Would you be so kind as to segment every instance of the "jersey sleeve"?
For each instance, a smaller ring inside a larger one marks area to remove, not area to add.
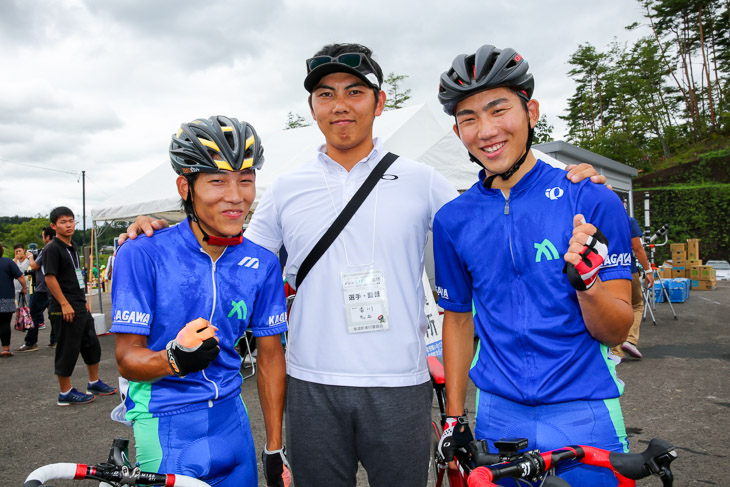
[[[634,217],[630,217],[629,220],[630,220],[631,238],[639,237],[643,237],[643,233],[638,222]]]
[[[578,204],[578,211],[584,215],[587,222],[597,227],[606,237],[608,241],[608,255],[606,260],[599,271],[599,275],[603,281],[615,279],[624,279],[631,280],[631,238],[629,221],[620,199],[614,192],[602,186],[591,183],[587,183],[582,191]]]
[[[433,224],[436,213],[439,211],[441,207],[458,196],[458,192],[451,183],[440,173],[434,169],[432,173],[430,188],[430,205],[431,211],[429,223],[430,228],[433,228]]]
[[[256,208],[247,228],[245,231],[246,238],[260,246],[265,248],[274,253],[277,253],[281,247],[283,242],[283,233],[280,215],[276,203],[274,194],[275,188],[275,182],[264,194]]]
[[[150,326],[154,317],[155,301],[155,266],[152,260],[144,250],[141,242],[131,241],[119,248],[115,261],[114,278],[114,284],[112,288],[112,325],[110,331],[116,333],[125,333],[150,336]]]
[[[433,227],[433,241],[434,249],[436,289],[439,296],[438,305],[447,310],[457,312],[468,312],[472,310],[472,281],[471,276],[460,256],[449,232],[442,224],[441,220],[443,212],[436,214]]]
[[[250,322],[254,336],[259,337],[281,334],[287,331],[287,316],[286,299],[284,293],[284,284],[281,272],[281,268],[278,261],[272,256],[271,263],[268,267],[268,271],[264,282],[258,292]]]

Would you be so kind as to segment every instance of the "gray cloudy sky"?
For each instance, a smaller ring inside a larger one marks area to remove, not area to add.
[[[564,124],[558,119],[573,88],[566,61],[580,43],[589,42],[603,50],[611,40],[630,41],[648,31],[628,32],[623,27],[643,18],[637,1],[534,0],[420,0],[349,2],[327,0],[209,1],[167,0],[0,0],[0,215],[46,215],[55,206],[68,205],[81,216],[81,170],[86,170],[86,213],[165,159],[169,137],[182,122],[219,113],[251,121],[262,135],[282,128],[289,111],[310,117],[303,85],[306,59],[324,44],[335,42],[359,42],[372,48],[384,71],[410,75],[405,85],[412,90],[410,103],[417,104],[434,100],[439,76],[457,54],[475,51],[482,44],[516,48],[529,62],[536,79],[535,95],[560,137]]]

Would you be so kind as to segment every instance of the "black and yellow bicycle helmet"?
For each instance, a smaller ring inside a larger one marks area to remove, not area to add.
[[[246,122],[240,122],[236,119],[218,115],[205,119],[197,119],[189,123],[182,124],[178,132],[172,136],[169,152],[172,167],[178,175],[189,175],[200,172],[239,171],[246,169],[260,169],[264,162],[263,149],[261,141],[253,127]],[[213,156],[219,156],[219,160]]]

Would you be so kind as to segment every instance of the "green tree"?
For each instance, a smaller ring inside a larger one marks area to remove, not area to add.
[[[533,143],[538,144],[546,143],[554,140],[553,135],[554,126],[548,122],[546,115],[543,114],[539,119],[535,127]]]
[[[730,70],[728,52],[730,45],[728,38],[728,28],[730,24],[730,4],[725,0],[639,0],[658,46],[661,60],[669,71],[670,78],[681,97],[683,104],[683,115],[692,138],[697,141],[709,131],[728,130],[727,124],[723,127],[727,105],[726,99],[728,76]]]
[[[311,125],[303,116],[294,113],[290,111],[287,116],[287,121],[285,125],[284,130],[288,130],[301,127],[305,127]]]
[[[385,106],[385,110],[389,110],[402,108],[403,104],[410,99],[411,88],[403,90],[403,84],[408,75],[397,75],[391,71],[384,80],[384,84],[388,85],[386,92],[387,94]]]
[[[7,232],[2,237],[2,243],[6,250],[5,253],[7,255],[9,246],[11,254],[13,245],[17,243],[22,243],[27,250],[29,243],[36,243],[39,247],[43,247],[42,234],[42,229],[50,224],[48,219],[39,215],[21,223],[10,225]]]

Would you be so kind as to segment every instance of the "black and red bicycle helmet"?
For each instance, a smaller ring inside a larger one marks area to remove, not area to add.
[[[491,45],[484,45],[477,50],[475,54],[469,55],[462,54],[455,58],[450,69],[442,74],[440,80],[438,98],[446,113],[453,116],[456,104],[463,99],[476,93],[487,90],[500,87],[511,87],[526,100],[531,99],[534,89],[534,80],[532,75],[528,72],[529,66],[526,60],[512,48],[499,49]]]
[[[448,115],[454,116],[456,105],[462,100],[477,93],[495,88],[504,87],[512,89],[526,102],[531,99],[534,89],[534,77],[528,72],[529,66],[526,60],[512,48],[499,49],[491,45],[483,45],[472,55],[459,55],[452,62],[451,68],[442,74],[440,80],[438,98],[444,109]],[[530,150],[534,134],[534,130],[528,119],[528,133],[524,154],[504,173],[488,175],[483,182],[485,187],[491,187],[493,180],[498,176],[504,180],[509,179],[523,164]],[[470,152],[470,160],[484,167],[480,161]]]

